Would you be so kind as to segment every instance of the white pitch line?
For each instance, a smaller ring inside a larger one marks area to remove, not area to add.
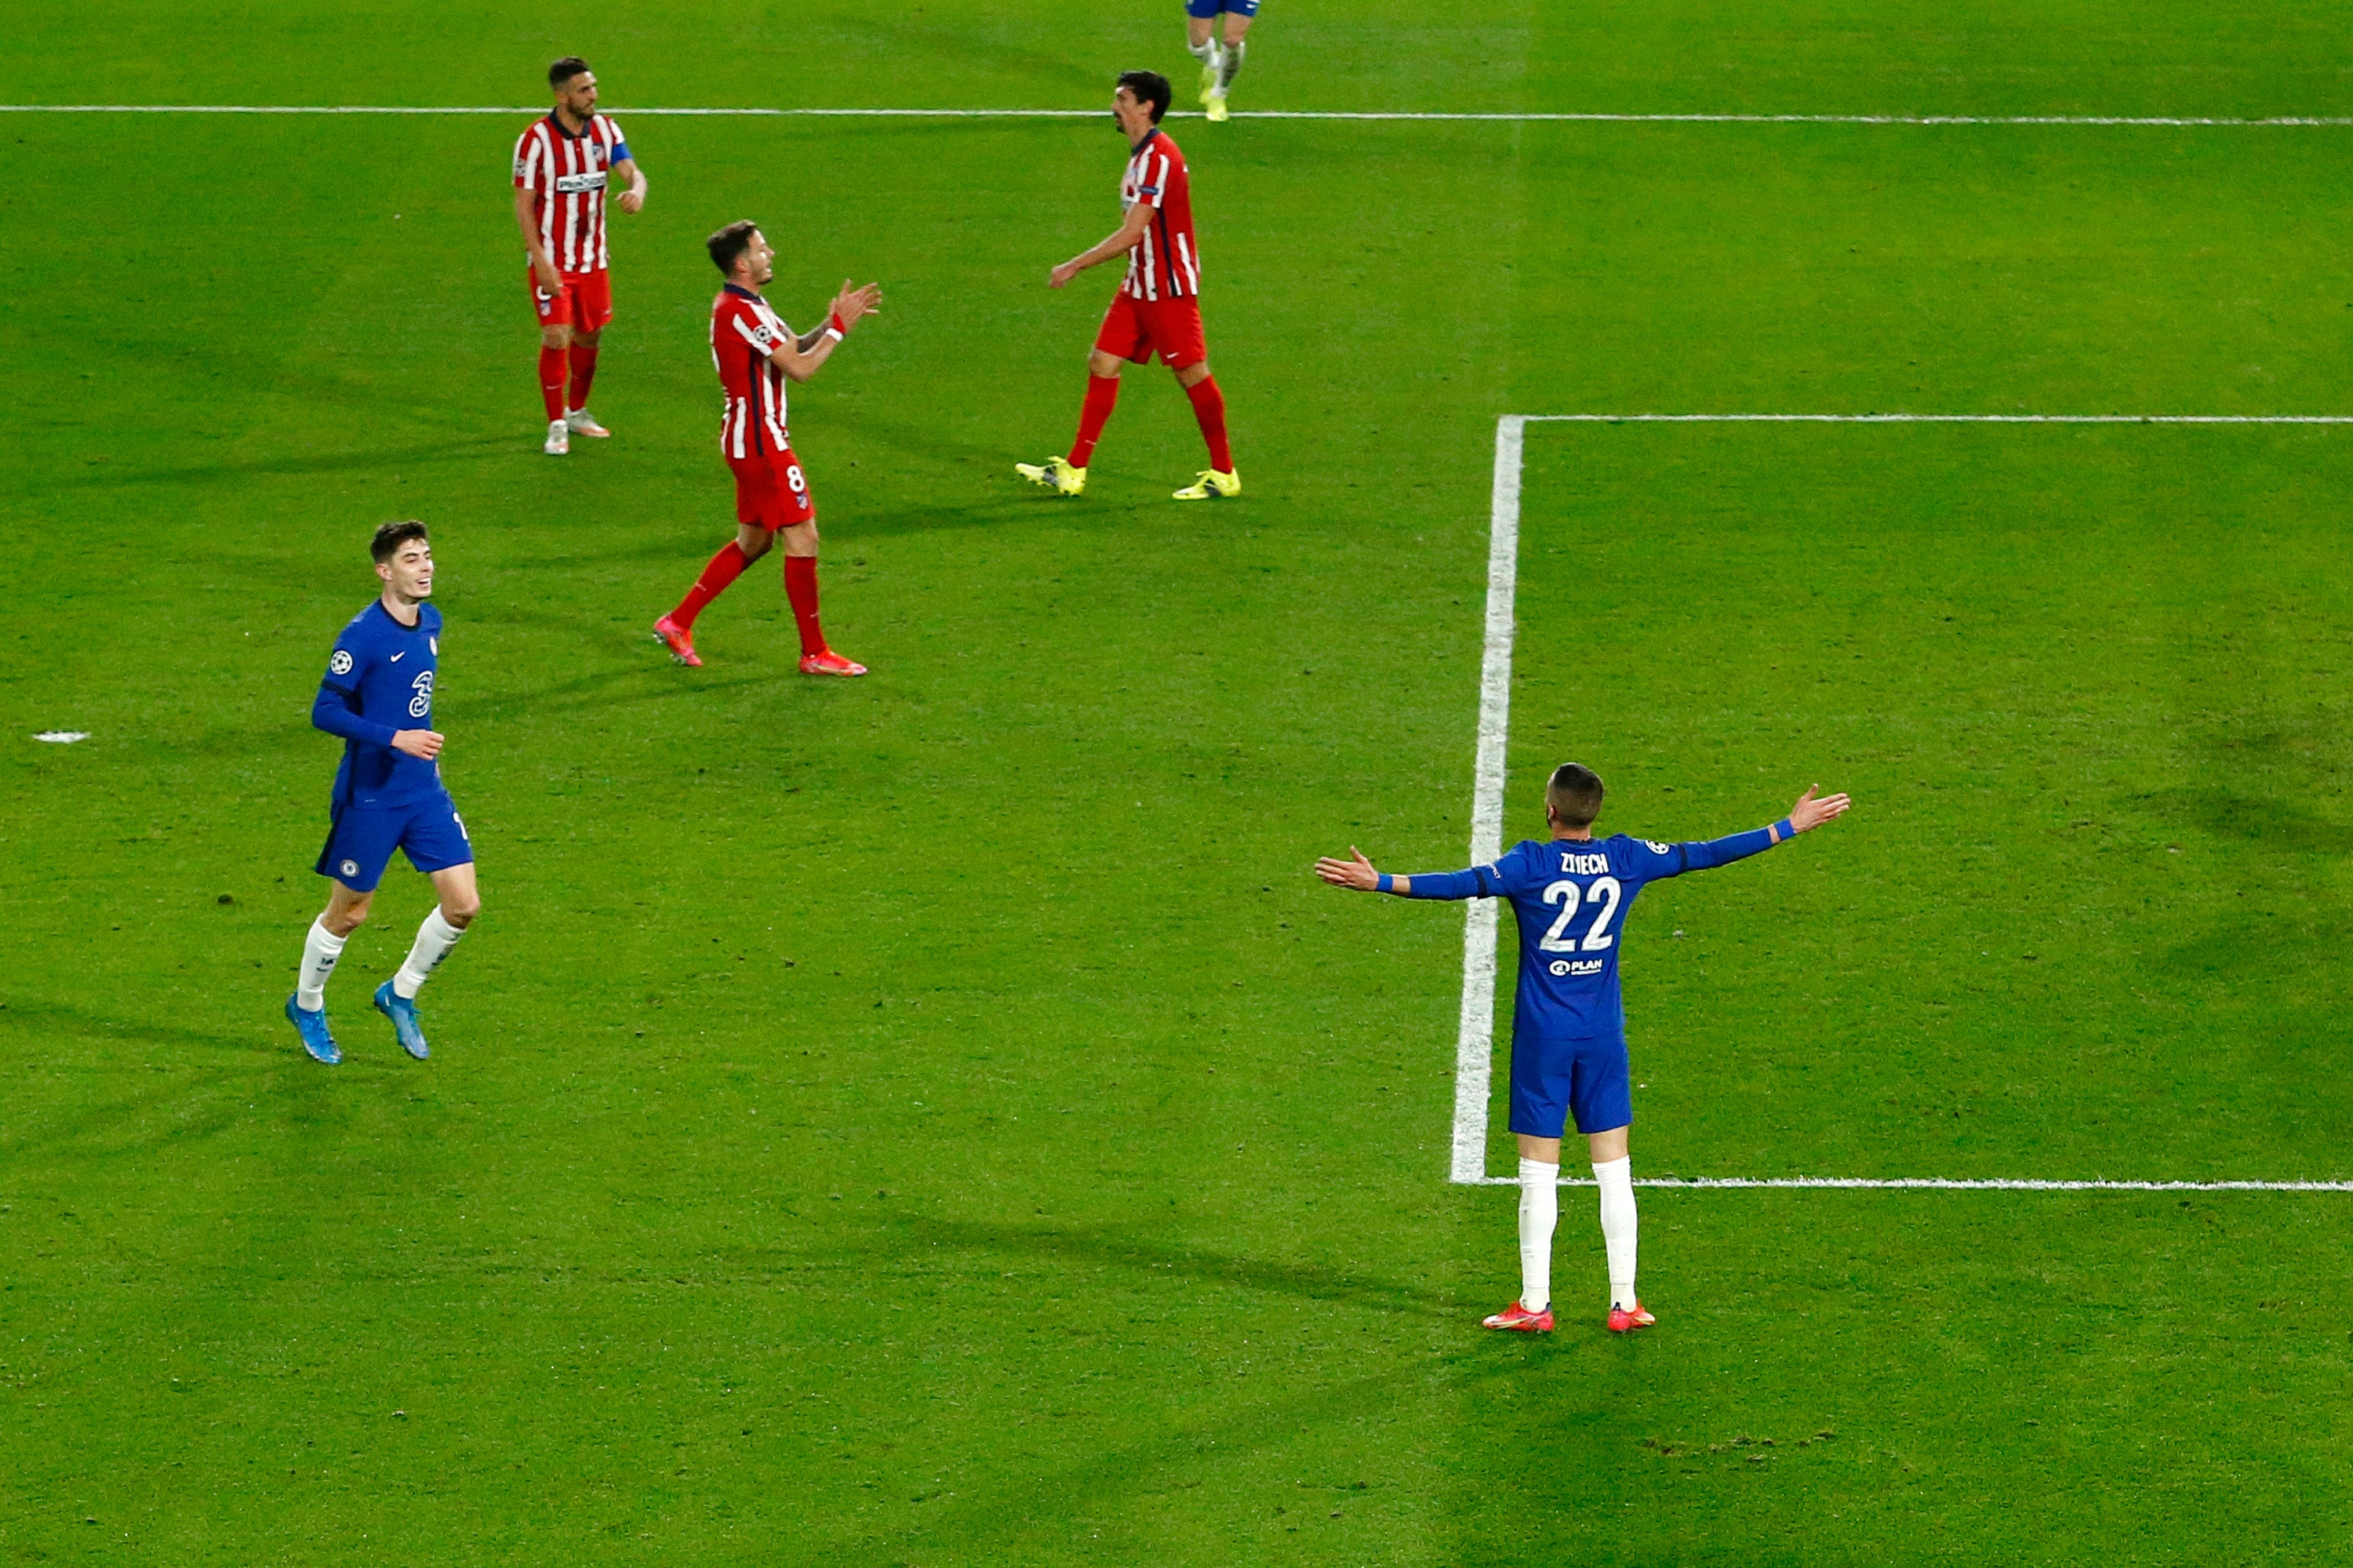
[[[2353,424],[2353,416],[1773,414],[1502,415],[1497,423],[1491,494],[1490,552],[1471,835],[1471,862],[1485,863],[1501,853],[1525,426],[1531,422],[2145,424],[2226,425],[2269,424]],[[1463,982],[1457,1046],[1457,1075],[1450,1163],[1451,1184],[1516,1187],[1516,1178],[1491,1176],[1485,1171],[1497,960],[1497,900],[1467,900]],[[1669,1189],[1824,1189],[2061,1192],[2353,1192],[2353,1181],[2147,1181],[1903,1178],[1661,1178],[1639,1179],[1636,1186]],[[1593,1187],[1591,1178],[1562,1177],[1561,1186]]]
[[[1236,120],[1708,124],[1803,124],[1925,127],[2026,126],[2229,128],[2326,128],[2353,126],[2353,116],[1900,115],[1895,114],[1636,113],[1547,111],[1324,111],[1248,110],[1232,111]],[[529,117],[546,113],[546,106],[487,106],[128,104],[4,104],[0,113],[132,114],[514,115]],[[614,108],[614,115],[659,116],[969,119],[1092,119],[1108,112],[1102,109],[902,108],[793,108],[723,106]],[[1198,111],[1175,111],[1171,117],[1198,118]]]
[[[1686,414],[1634,413],[1630,414],[1570,414],[1511,416],[1523,422],[1650,423],[1846,423],[1867,424],[2256,425],[2353,425],[2353,415],[2097,415],[1867,413],[1858,414],[1797,413],[1706,413]]]
[[[2051,1192],[2353,1192],[2353,1181],[2169,1181],[1906,1178],[1873,1179],[1852,1178],[1670,1178],[1636,1179],[1634,1186],[1662,1189],[1814,1189]],[[1487,1186],[1517,1186],[1516,1177],[1480,1176],[1474,1184]],[[1595,1179],[1561,1177],[1560,1186],[1594,1188]]]
[[[1501,854],[1507,754],[1523,438],[1523,420],[1505,415],[1498,422],[1493,472],[1490,551],[1470,846],[1471,863],[1491,863]],[[1450,1179],[1461,1184],[1483,1180],[1493,1030],[1498,912],[1493,899],[1467,900]]]

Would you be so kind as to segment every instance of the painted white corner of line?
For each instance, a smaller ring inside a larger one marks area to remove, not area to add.
[[[1493,460],[1486,602],[1469,850],[1472,864],[1489,863],[1501,853],[1508,748],[1510,694],[1515,608],[1523,419],[1509,414],[1498,419]],[[1472,899],[1466,905],[1462,993],[1459,1024],[1450,1180],[1472,1184],[1483,1178],[1494,1025],[1499,911],[1492,899]]]

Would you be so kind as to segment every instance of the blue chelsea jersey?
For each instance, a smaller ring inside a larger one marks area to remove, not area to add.
[[[441,615],[430,603],[419,605],[417,624],[403,627],[378,599],[354,617],[337,639],[312,708],[314,726],[346,740],[335,786],[335,806],[386,807],[408,804],[441,791],[438,762],[417,758],[391,747],[392,736],[401,729],[430,729]]]
[[[1522,841],[1492,863],[1460,872],[1411,877],[1411,897],[1508,897],[1516,915],[1520,953],[1514,1014],[1515,1038],[1534,1040],[1576,1040],[1622,1037],[1624,1024],[1618,962],[1625,920],[1641,889],[1652,882],[1729,863],[1773,846],[1777,830],[1767,827],[1707,842],[1664,843],[1619,834],[1605,840]]]

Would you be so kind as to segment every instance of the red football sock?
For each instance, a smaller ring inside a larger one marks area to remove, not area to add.
[[[1208,447],[1212,468],[1221,473],[1232,473],[1233,467],[1226,427],[1224,400],[1213,376],[1207,376],[1187,389]]]
[[[597,350],[595,346],[584,345],[575,342],[568,349],[570,370],[570,409],[586,409],[596,366]]]
[[[715,554],[670,617],[680,627],[690,630],[702,609],[737,578],[749,564],[749,560],[737,543],[731,541]]]
[[[565,412],[566,373],[565,350],[542,346],[539,356],[539,378],[549,421],[553,422],[563,418]]]
[[[783,566],[786,590],[798,629],[803,656],[828,651],[819,620],[817,557],[787,556]]]
[[[1079,429],[1067,460],[1071,466],[1082,469],[1087,467],[1103,429],[1115,405],[1120,388],[1120,378],[1098,376],[1090,374]]]

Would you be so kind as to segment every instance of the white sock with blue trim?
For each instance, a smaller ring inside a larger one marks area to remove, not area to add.
[[[1599,1216],[1605,1242],[1613,1307],[1630,1310],[1638,1304],[1635,1289],[1638,1224],[1636,1204],[1630,1176],[1630,1156],[1592,1166],[1599,1192]]]
[[[1523,1279],[1520,1305],[1527,1311],[1539,1314],[1550,1306],[1549,1286],[1551,1245],[1557,1221],[1559,1165],[1522,1158],[1518,1165],[1520,1185],[1519,1235]]]
[[[323,1008],[323,989],[333,971],[348,939],[328,932],[322,916],[315,919],[306,937],[302,964],[298,979],[296,1003],[302,1011],[318,1012]]]
[[[448,924],[437,905],[421,924],[410,953],[391,981],[396,996],[413,1001],[427,980],[463,934],[463,928]]]

